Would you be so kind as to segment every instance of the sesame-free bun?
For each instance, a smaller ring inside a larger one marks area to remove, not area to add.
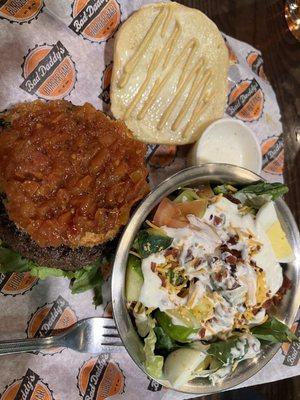
[[[227,87],[227,76],[229,61],[228,52],[222,36],[215,24],[200,11],[175,3],[171,2],[146,5],[134,13],[122,26],[116,35],[111,86],[111,110],[116,118],[123,119],[136,138],[146,143],[183,144],[195,142],[209,123],[223,116],[226,101]]]

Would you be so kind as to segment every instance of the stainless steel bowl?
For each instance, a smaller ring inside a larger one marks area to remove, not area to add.
[[[145,370],[143,363],[144,359],[143,345],[132,324],[126,308],[124,288],[126,266],[129,251],[136,234],[152,209],[165,197],[181,186],[188,187],[194,187],[205,182],[212,182],[221,183],[226,182],[248,184],[262,178],[248,170],[227,164],[205,164],[198,167],[192,167],[184,170],[172,176],[164,181],[147,196],[138,207],[126,228],[119,243],[113,268],[112,283],[112,297],[114,318],[122,341],[130,356],[145,373],[152,378]],[[276,201],[276,206],[280,220],[295,253],[295,261],[287,265],[285,270],[288,277],[293,283],[293,287],[288,292],[281,304],[276,310],[276,316],[291,326],[295,318],[299,306],[300,292],[300,238],[296,223],[289,209],[282,199]],[[181,387],[179,391],[196,394],[208,394],[224,390],[237,385],[250,378],[269,362],[279,349],[281,345],[266,345],[257,358],[241,362],[236,370],[219,385],[214,385],[203,379],[196,379]],[[168,382],[160,380],[161,384],[167,387],[171,387]]]

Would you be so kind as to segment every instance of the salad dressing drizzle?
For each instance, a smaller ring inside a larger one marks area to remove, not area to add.
[[[167,10],[167,17],[165,19],[164,23],[162,27],[161,33],[161,37],[164,38],[165,35],[172,19],[173,15],[173,11],[171,7],[168,7]]]
[[[165,57],[163,65],[163,69],[165,69],[168,65],[170,61],[172,55],[175,49],[175,46],[178,39],[182,32],[182,27],[178,21],[176,19],[175,24],[175,26],[173,32],[170,36],[165,47]]]
[[[182,83],[179,85],[177,90],[173,99],[164,112],[159,122],[157,127],[159,130],[163,128],[170,116],[176,104],[182,95],[189,80],[190,80],[194,79],[191,89],[189,93],[186,101],[183,107],[185,112],[186,112],[185,107],[186,104],[193,95],[195,90],[194,89],[195,85],[197,85],[199,78],[200,77],[203,70],[203,63],[204,63],[203,59],[200,59],[199,61]],[[176,119],[174,123],[175,123],[177,119]]]
[[[126,64],[124,67],[124,71],[119,80],[118,85],[119,88],[123,88],[127,83],[131,74],[134,70],[136,66],[143,56],[149,46],[155,35],[158,29],[161,25],[164,19],[167,17],[165,8],[162,8],[156,17],[154,21],[150,27],[146,35],[142,41],[137,51],[133,56]]]

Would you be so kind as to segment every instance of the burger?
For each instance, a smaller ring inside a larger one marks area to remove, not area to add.
[[[98,286],[101,281],[101,272],[100,265],[111,252],[116,238],[121,229],[128,221],[132,206],[149,192],[147,181],[147,170],[144,164],[146,145],[133,139],[132,135],[123,122],[113,120],[87,103],[82,106],[76,106],[69,102],[61,100],[48,102],[36,101],[29,103],[18,104],[0,115],[0,190],[1,194],[0,211],[0,273],[27,272],[40,278],[51,276],[64,276],[72,279],[72,291],[77,292]]]

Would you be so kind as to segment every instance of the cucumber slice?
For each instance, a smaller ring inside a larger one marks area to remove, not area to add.
[[[127,301],[138,301],[142,285],[144,280],[141,267],[141,260],[137,257],[131,254],[129,254],[126,272],[125,289],[125,294]]]

